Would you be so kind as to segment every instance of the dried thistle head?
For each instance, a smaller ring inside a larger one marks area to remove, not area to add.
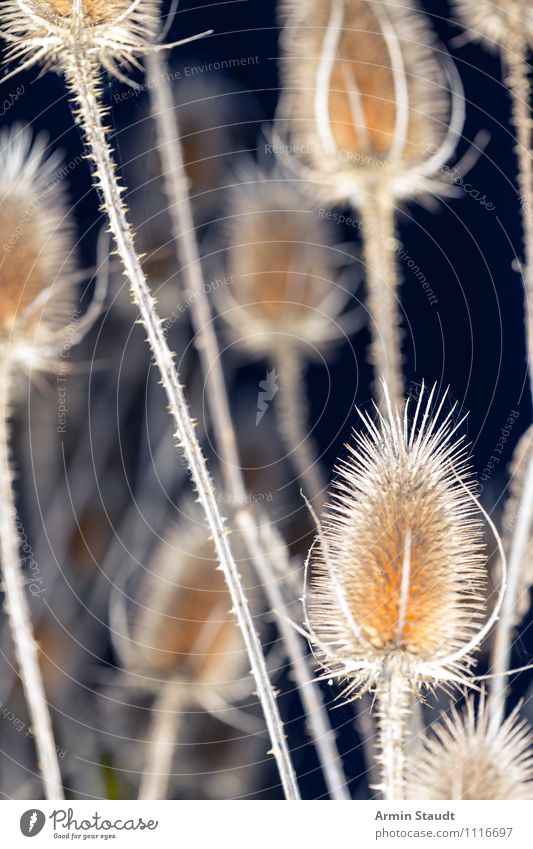
[[[407,799],[458,800],[533,800],[533,736],[528,723],[519,720],[515,710],[499,727],[490,722],[485,700],[481,699],[476,717],[475,702],[468,698],[464,711],[460,712],[454,708],[429,730],[413,753],[407,771]]]
[[[444,398],[435,414],[431,416],[432,391],[423,410],[421,395],[409,424],[409,401],[402,415],[391,409],[387,394],[388,413],[374,424],[368,415],[362,416],[366,430],[357,434],[346,458],[340,465],[322,535],[310,551],[311,588],[308,603],[309,630],[327,674],[346,682],[345,695],[357,695],[361,690],[378,688],[384,670],[392,664],[415,691],[424,686],[461,682],[472,661],[471,653],[486,632],[487,624],[481,629],[485,575],[482,526],[470,487],[466,453],[462,439],[456,439],[452,411],[439,422]]]
[[[246,651],[231,608],[231,600],[223,575],[218,566],[214,550],[205,527],[201,524],[186,529],[180,525],[173,530],[159,548],[146,576],[140,596],[139,608],[131,631],[135,647],[135,666],[150,675],[178,679],[187,686],[202,685],[217,688],[234,681],[247,670]]]
[[[334,227],[321,216],[318,209],[310,207],[308,200],[296,186],[281,175],[248,169],[242,183],[233,190],[226,241],[229,247],[227,269],[230,284],[215,291],[220,311],[225,320],[233,326],[236,340],[253,353],[263,356],[273,353],[282,345],[305,348],[308,353],[323,347],[342,335],[342,324],[338,319],[350,294],[334,283],[346,254],[335,243]]]
[[[286,19],[284,37],[283,78],[285,89],[281,114],[289,123],[291,141],[299,147],[315,181],[331,201],[346,200],[355,203],[367,192],[375,193],[384,188],[389,196],[402,199],[430,191],[442,191],[444,186],[439,169],[453,153],[462,125],[461,99],[451,89],[457,86],[453,67],[447,59],[443,60],[427,22],[411,0],[400,4],[383,0],[305,0],[286,0],[282,6]]]
[[[74,234],[68,211],[64,180],[61,176],[61,159],[57,155],[47,156],[45,138],[39,135],[33,142],[30,129],[15,124],[12,128],[0,131],[0,255],[0,344],[5,356],[29,368],[43,368],[60,351],[63,340],[61,331],[71,321],[74,304]]]
[[[454,9],[459,20],[465,28],[469,37],[473,40],[482,42],[487,46],[494,49],[506,48],[515,49],[520,44],[533,45],[533,8],[529,0],[454,0]]]
[[[60,67],[68,53],[83,45],[84,50],[111,73],[119,76],[118,65],[137,66],[136,56],[145,51],[147,45],[154,42],[160,26],[160,0],[78,0],[6,0],[0,7],[0,33],[9,45],[8,60],[20,62],[23,69],[39,63]]]

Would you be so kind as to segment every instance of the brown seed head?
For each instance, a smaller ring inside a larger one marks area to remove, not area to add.
[[[497,49],[505,48],[516,50],[518,46],[525,43],[529,47],[533,46],[533,9],[530,0],[454,0],[454,7],[459,20],[465,28],[469,37],[473,40],[483,42],[486,46]]]
[[[69,323],[73,307],[73,229],[70,223],[59,156],[46,157],[46,140],[42,137],[36,138],[32,145],[31,130],[18,125],[0,133],[0,274],[0,339],[3,348],[12,358],[34,367],[42,366],[42,360],[57,353],[63,342],[59,329]]]
[[[246,670],[246,654],[234,616],[230,611],[231,601],[222,572],[218,568],[212,544],[208,541],[206,529],[200,524],[193,531],[176,528],[162,545],[146,577],[141,606],[133,628],[133,637],[138,658],[137,665],[153,675],[178,678],[188,685],[201,684],[220,686],[234,680]]]
[[[7,0],[0,5],[0,32],[9,45],[7,57],[9,61],[20,62],[23,67],[30,67],[37,63],[47,63],[57,66],[63,66],[74,43],[84,44],[86,55],[94,56],[109,72],[118,74],[117,66],[122,64],[129,67],[136,62],[135,57],[146,50],[147,45],[153,44],[160,28],[160,0],[72,0]]]
[[[459,713],[455,708],[427,733],[413,753],[408,765],[407,788],[407,799],[458,800],[533,800],[533,736],[527,722],[517,720],[516,710],[498,729],[491,725],[484,699],[479,703],[477,718],[473,700],[469,699],[463,712]]]
[[[356,201],[361,192],[376,191],[381,185],[398,197],[413,195],[428,188],[428,178],[438,178],[439,167],[451,153],[449,131],[452,109],[449,75],[439,56],[435,41],[425,19],[411,2],[394,3],[377,0],[300,0],[286,0],[283,7],[286,15],[283,68],[285,90],[282,114],[289,122],[291,138],[303,150],[303,157],[326,187],[325,192],[333,199]]]
[[[310,625],[324,666],[332,673],[349,681],[347,691],[352,692],[376,682],[388,661],[394,656],[413,686],[447,679],[449,670],[461,671],[458,656],[480,628],[483,603],[481,592],[485,578],[482,529],[468,487],[468,472],[462,440],[453,441],[454,429],[451,412],[441,423],[430,415],[431,393],[423,414],[420,398],[411,426],[408,422],[408,403],[403,417],[389,408],[387,417],[380,416],[377,426],[367,417],[363,417],[367,431],[356,435],[347,458],[340,464],[321,545],[316,542],[311,552],[311,592],[308,605]]]
[[[238,340],[253,352],[264,356],[282,344],[305,346],[310,353],[338,335],[339,328],[335,321],[348,300],[348,294],[335,285],[339,267],[346,257],[340,248],[335,246],[334,226],[326,221],[296,186],[281,175],[268,175],[256,170],[233,191],[227,239],[229,247],[227,268],[230,284],[216,292],[223,317],[235,327]]]

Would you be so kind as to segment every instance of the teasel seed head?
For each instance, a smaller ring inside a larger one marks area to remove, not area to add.
[[[330,202],[348,201],[355,205],[368,193],[375,194],[385,190],[389,197],[403,199],[430,192],[442,192],[445,186],[440,170],[453,153],[463,125],[463,105],[459,79],[451,61],[437,44],[425,18],[411,0],[399,4],[384,0],[312,0],[286,0],[282,5],[285,21],[283,71],[284,91],[280,116],[288,123],[290,139],[304,151],[303,158],[310,170],[309,175]]]
[[[472,653],[492,625],[501,603],[502,588],[496,610],[483,628],[483,589],[486,578],[482,527],[472,489],[463,438],[454,438],[459,425],[453,423],[453,410],[440,419],[446,395],[432,416],[433,389],[424,406],[421,393],[410,424],[408,401],[402,414],[392,409],[385,386],[387,415],[378,414],[376,425],[367,414],[362,416],[366,430],[356,434],[346,459],[340,465],[322,532],[310,551],[311,587],[306,605],[310,635],[327,675],[345,682],[344,696],[355,696],[365,689],[379,690],[381,678],[393,667],[416,693],[423,686],[466,684]]]
[[[111,73],[120,77],[119,66],[138,67],[137,56],[145,52],[146,48],[155,41],[160,27],[160,0],[79,0],[7,0],[0,11],[0,33],[9,45],[8,60],[20,63],[22,68],[28,68],[38,63],[61,68],[66,54],[81,48]]]
[[[280,345],[300,349],[312,357],[343,335],[343,320],[338,320],[350,297],[350,292],[337,284],[340,266],[347,261],[346,253],[335,241],[334,227],[322,218],[296,184],[281,173],[269,174],[254,167],[243,170],[242,183],[233,189],[226,238],[228,246],[227,275],[231,283],[216,290],[215,294],[221,315],[232,326],[235,340],[253,354],[264,357],[277,352]]]
[[[516,49],[517,45],[526,43],[529,47],[533,46],[533,8],[529,0],[454,0],[454,7],[457,17],[466,30],[469,37],[473,40],[482,42],[487,46],[494,49],[507,48],[511,50]]]
[[[28,368],[45,370],[55,359],[64,342],[64,330],[72,319],[75,300],[74,234],[66,198],[65,181],[61,175],[61,159],[58,155],[46,156],[47,139],[41,135],[32,140],[31,130],[20,124],[0,131],[0,198],[0,343],[5,356]]]
[[[480,700],[477,712],[474,700],[469,698],[462,712],[454,708],[429,730],[413,752],[407,767],[407,798],[441,800],[533,800],[533,736],[529,725],[518,718],[516,709],[499,727],[491,723],[485,699]]]
[[[218,568],[213,546],[209,540],[207,530],[203,524],[187,525],[181,523],[170,531],[158,549],[146,575],[138,599],[138,607],[131,631],[134,648],[134,667],[150,676],[179,680],[187,687],[209,686],[217,689],[233,683],[248,671],[246,651],[231,608],[231,601],[222,572]]]

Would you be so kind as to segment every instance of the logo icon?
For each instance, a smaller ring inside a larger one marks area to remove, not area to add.
[[[20,829],[23,835],[27,837],[33,837],[40,833],[44,826],[46,821],[46,816],[41,810],[35,809],[30,809],[22,814],[20,821]]]
[[[279,389],[277,381],[279,379],[274,368],[270,371],[267,371],[266,377],[267,378],[259,382],[259,386],[258,401],[256,419],[256,426],[258,425],[266,412],[270,403],[276,395]]]

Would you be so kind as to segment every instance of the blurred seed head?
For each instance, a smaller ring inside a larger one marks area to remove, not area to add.
[[[230,612],[232,604],[223,575],[218,567],[213,545],[208,539],[208,532],[202,523],[191,527],[177,526],[158,549],[144,580],[144,585],[138,600],[139,606],[132,630],[132,636],[135,646],[136,666],[150,675],[178,679],[188,686],[207,685],[217,688],[232,682],[247,671],[246,653],[234,615]]]
[[[533,800],[533,738],[529,724],[518,719],[516,710],[496,729],[490,722],[485,700],[481,700],[476,714],[474,699],[468,699],[464,710],[460,712],[455,708],[428,731],[412,754],[407,771],[407,799],[458,800]]]
[[[26,68],[38,63],[61,66],[64,57],[76,42],[83,43],[86,49],[111,73],[118,73],[117,65],[135,66],[135,56],[144,51],[147,44],[155,40],[160,24],[160,0],[80,0],[79,4],[70,0],[7,0],[0,6],[0,33],[9,45],[7,60],[19,62]]]
[[[529,47],[533,46],[533,9],[530,0],[454,0],[454,9],[459,20],[472,40],[483,42],[487,46],[494,49],[507,48],[513,50],[525,43]]]
[[[439,421],[444,399],[432,416],[432,392],[423,407],[421,395],[410,424],[408,401],[403,416],[391,408],[374,423],[367,414],[362,416],[366,431],[356,433],[345,460],[340,462],[322,537],[310,551],[311,589],[308,604],[309,626],[326,673],[347,681],[346,695],[377,686],[384,669],[393,662],[414,689],[459,679],[472,662],[468,645],[481,626],[485,577],[482,527],[469,488],[469,471],[462,439],[454,438],[453,410]]]
[[[295,185],[280,174],[269,175],[258,170],[250,170],[242,183],[233,190],[227,236],[228,251],[227,272],[230,284],[215,292],[222,317],[233,326],[236,340],[254,354],[262,356],[275,352],[282,345],[301,347],[309,354],[341,335],[341,329],[336,322],[349,297],[349,293],[335,283],[339,275],[339,267],[346,259],[346,254],[335,242],[335,227],[320,217],[319,210],[309,205],[309,201]]]
[[[290,137],[329,200],[347,200],[355,204],[363,194],[384,189],[393,197],[402,198],[444,189],[440,169],[454,151],[462,124],[457,94],[452,91],[457,83],[451,61],[440,52],[426,19],[411,1],[399,3],[377,0],[286,0],[282,5],[285,19],[283,70],[284,93],[281,116],[288,122]]]
[[[1,288],[0,311],[0,344],[5,354],[15,361],[32,368],[44,368],[60,349],[64,340],[61,331],[71,321],[75,294],[73,249],[74,234],[66,198],[65,181],[61,176],[61,159],[58,155],[47,156],[47,139],[38,135],[33,141],[30,129],[19,125],[0,131],[0,282]]]

